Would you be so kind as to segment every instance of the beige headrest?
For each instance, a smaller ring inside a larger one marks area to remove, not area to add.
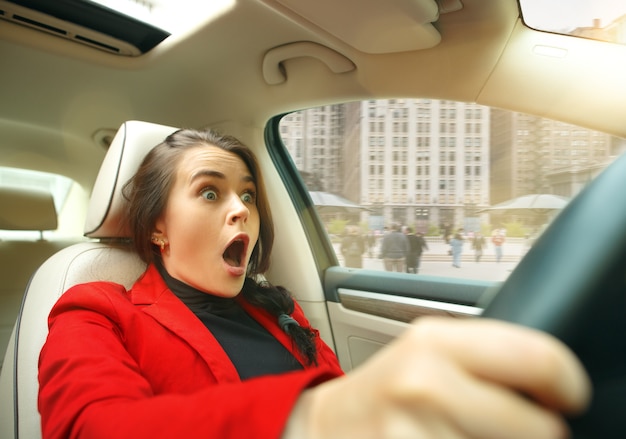
[[[128,121],[121,126],[113,140],[103,161],[92,192],[84,229],[85,236],[93,238],[126,238],[130,236],[128,225],[122,220],[126,201],[122,195],[122,188],[135,173],[146,154],[156,145],[163,142],[166,137],[178,129],[177,128],[139,121]]]
[[[6,187],[0,187],[0,229],[5,230],[33,230],[40,231],[57,229],[57,215],[52,194],[44,190]]]

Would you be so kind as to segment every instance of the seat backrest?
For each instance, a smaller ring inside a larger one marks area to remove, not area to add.
[[[7,347],[10,336],[21,306],[26,288],[32,275],[45,260],[62,249],[85,239],[43,240],[11,239],[0,240],[0,370],[2,366],[2,360]]]
[[[57,229],[57,214],[52,194],[45,189],[14,187],[3,185],[0,188],[0,230],[4,232],[0,241],[0,353],[5,352],[22,300],[25,289],[32,274],[48,257],[65,247],[85,239],[44,239],[44,233]]]
[[[136,171],[139,164],[148,151],[177,129],[176,128],[131,120],[123,124],[116,135],[104,160],[94,186],[85,224],[85,237],[98,238],[101,242],[84,242],[67,247],[46,260],[33,275],[27,288],[19,315],[11,336],[0,376],[0,437],[36,439],[41,437],[40,418],[37,407],[38,383],[38,358],[48,332],[47,317],[56,300],[71,286],[81,283],[102,280],[117,282],[129,288],[145,268],[145,264],[139,259],[126,242],[129,236],[127,224],[123,221],[124,201],[121,191],[123,186]]]

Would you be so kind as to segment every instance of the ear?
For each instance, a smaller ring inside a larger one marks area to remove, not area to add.
[[[163,254],[169,246],[169,242],[165,233],[155,224],[155,228],[151,235],[150,241],[154,244],[160,247],[161,254]]]
[[[155,238],[165,240],[167,240],[167,236],[165,224],[165,221],[164,221],[162,217],[158,218],[156,222],[153,230],[151,234],[151,238]]]

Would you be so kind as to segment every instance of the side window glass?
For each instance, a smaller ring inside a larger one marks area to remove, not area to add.
[[[82,237],[82,226],[85,194],[74,181],[61,175],[22,169],[5,167],[0,167],[0,188],[3,192],[19,194],[21,190],[28,199],[22,199],[20,195],[7,196],[3,208],[12,213],[3,224],[11,228],[5,229],[0,229],[0,240],[28,240],[35,241],[43,239],[60,239]],[[53,230],[30,230],[30,225],[37,223],[54,223],[58,226]],[[33,199],[26,195],[31,192],[47,194],[52,200],[53,205],[46,204],[45,197],[38,201],[27,201]],[[36,215],[40,215],[39,221],[33,221],[32,212],[28,209],[35,209]]]
[[[625,149],[624,140],[607,134],[533,116],[463,102],[423,99],[390,99],[365,101],[318,107],[289,114],[281,120],[280,134],[308,189],[319,216],[327,231],[341,265],[349,267],[503,281],[547,226],[570,200]]]

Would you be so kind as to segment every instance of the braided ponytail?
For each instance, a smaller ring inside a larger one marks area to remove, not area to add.
[[[315,344],[313,331],[309,328],[302,327],[296,320],[290,317],[294,310],[294,302],[289,292],[285,288],[278,286],[274,286],[267,282],[258,283],[250,278],[246,278],[243,290],[243,294],[246,300],[253,305],[265,310],[277,318],[279,325],[287,335],[289,335],[293,343],[301,354],[307,359],[309,365],[313,364],[317,366],[317,350]]]

